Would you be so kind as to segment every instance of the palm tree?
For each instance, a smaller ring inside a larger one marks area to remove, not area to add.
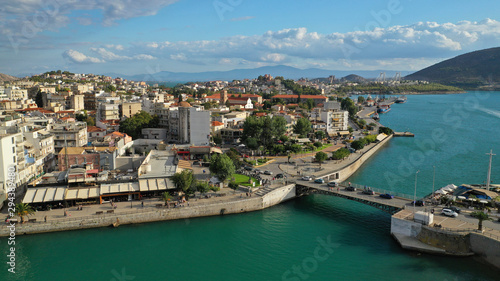
[[[29,216],[34,214],[35,212],[31,206],[26,203],[19,203],[15,205],[15,210],[16,210],[15,214],[21,218],[21,222],[24,223],[24,216]]]
[[[487,213],[485,213],[481,211],[478,211],[471,213],[471,216],[474,217],[479,220],[478,223],[478,230],[481,231],[482,231],[483,225],[483,221],[488,220],[492,220]]]
[[[172,197],[169,192],[163,192],[162,195],[162,199],[165,203],[166,206],[169,207],[168,200],[169,202],[172,198]]]

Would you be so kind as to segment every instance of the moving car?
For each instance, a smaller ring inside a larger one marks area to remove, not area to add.
[[[375,195],[374,191],[370,189],[366,189],[361,192],[364,194],[371,195]]]
[[[308,176],[303,176],[305,177],[300,178],[305,181],[309,181],[312,180],[312,177]]]
[[[267,170],[263,172],[265,173],[263,174],[268,175],[272,175],[272,172]]]
[[[441,214],[443,215],[451,217],[457,217],[458,215],[457,213],[450,209],[446,208],[443,208]]]
[[[284,178],[284,175],[280,173],[281,174],[278,174],[275,176],[277,179],[282,178]]]
[[[330,187],[337,187],[338,186],[338,182],[334,181],[331,181],[330,183],[329,181],[327,185]]]
[[[322,179],[317,179],[313,182],[323,184],[324,182],[324,180]]]
[[[425,202],[422,200],[416,200],[418,201],[414,201],[413,200],[412,205],[415,204],[415,206],[425,206]]]
[[[356,188],[352,186],[349,186],[345,188],[345,190],[350,191],[356,191]]]
[[[388,193],[384,194],[380,194],[380,197],[387,199],[393,199],[394,197],[394,196]]]

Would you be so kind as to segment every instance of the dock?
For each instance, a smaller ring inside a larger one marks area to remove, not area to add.
[[[415,137],[415,134],[414,134],[410,132],[394,132],[394,137]]]

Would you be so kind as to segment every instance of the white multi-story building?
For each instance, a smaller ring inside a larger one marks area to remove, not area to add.
[[[36,169],[36,175],[40,175],[44,172],[49,172],[55,169],[56,163],[55,151],[54,144],[54,136],[45,130],[38,130],[24,133],[24,137],[26,138],[26,141],[32,145],[34,149],[34,158]]]
[[[120,119],[120,115],[119,104],[104,103],[100,103],[98,109],[98,120],[116,120]]]
[[[13,100],[24,100],[28,98],[28,91],[25,89],[21,89],[18,87],[10,87],[5,89],[5,93],[8,99]]]
[[[18,188],[18,187],[28,182],[29,179],[34,178],[36,171],[34,163],[34,159],[35,153],[32,144],[26,141],[23,135],[23,131],[25,131],[26,127],[11,126],[9,127],[0,127],[0,202],[3,202],[6,198],[8,183],[13,181],[16,186],[16,193],[22,192]]]
[[[160,126],[161,126],[167,129],[167,140],[171,142],[196,145],[208,145],[210,137],[210,112],[200,109],[202,108],[192,107],[188,102],[181,102],[179,107],[164,108],[159,116],[160,120]]]
[[[57,123],[49,124],[49,132],[54,135],[54,146],[56,155],[64,147],[67,142],[67,147],[80,147],[84,146],[88,143],[87,132],[87,124],[84,122],[70,122],[66,123]]]

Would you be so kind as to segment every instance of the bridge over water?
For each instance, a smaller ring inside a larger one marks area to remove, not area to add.
[[[383,190],[369,187],[376,193],[373,195],[363,194],[364,187],[354,184],[350,185],[356,187],[356,191],[349,191],[345,189],[348,185],[342,184],[337,187],[333,188],[328,187],[326,184],[320,184],[312,182],[298,180],[296,183],[296,191],[297,195],[311,194],[311,193],[335,196],[355,201],[378,208],[383,211],[393,214],[403,209],[413,207],[413,197],[409,195]],[[389,193],[395,197],[392,199],[388,199],[380,197],[379,194]]]

